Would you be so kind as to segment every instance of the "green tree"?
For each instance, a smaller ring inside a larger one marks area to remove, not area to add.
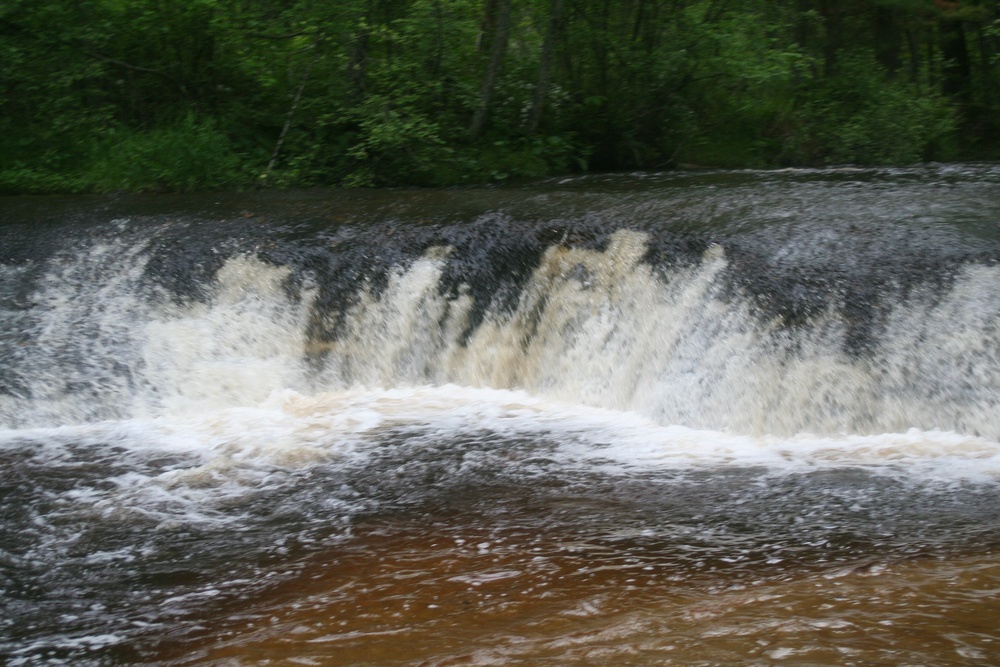
[[[925,159],[1000,157],[1000,11],[995,0],[351,0],[329,4],[294,0],[8,0],[0,6],[0,192],[224,188],[229,187],[439,185],[542,176],[576,170],[661,169],[687,165],[730,167],[847,162],[893,164]]]

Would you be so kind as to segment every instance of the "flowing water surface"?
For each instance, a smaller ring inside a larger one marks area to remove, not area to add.
[[[9,665],[975,665],[1000,663],[1000,166],[929,166],[913,168],[588,176],[503,188],[0,199],[0,660]]]

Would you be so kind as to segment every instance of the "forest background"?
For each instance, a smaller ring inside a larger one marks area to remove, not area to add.
[[[436,186],[500,181],[572,172],[692,167],[741,168],[843,164],[877,165],[1000,158],[1000,10],[995,0],[6,0],[0,3],[0,193],[185,190],[326,185],[363,186]]]

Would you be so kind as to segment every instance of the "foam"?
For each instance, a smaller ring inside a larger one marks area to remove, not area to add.
[[[569,467],[583,466],[607,472],[725,466],[762,467],[779,473],[842,467],[864,467],[899,474],[951,479],[996,480],[1000,475],[1000,442],[946,431],[907,430],[901,433],[831,436],[801,434],[793,436],[753,436],[673,425],[663,426],[635,412],[596,408],[537,397],[523,391],[476,388],[450,384],[439,386],[355,389],[309,395],[290,390],[275,391],[256,407],[236,408],[182,418],[170,417],[60,428],[0,432],[0,447],[24,446],[25,442],[41,443],[55,461],[65,446],[102,448],[115,447],[146,458],[165,453],[183,455],[175,465],[150,477],[137,471],[115,477],[120,488],[146,489],[193,494],[229,486],[253,488],[275,470],[291,470],[346,461],[354,465],[385,444],[385,434],[401,428],[426,440],[446,442],[465,433],[488,433],[499,449],[517,438],[533,438],[554,450],[547,452]]]

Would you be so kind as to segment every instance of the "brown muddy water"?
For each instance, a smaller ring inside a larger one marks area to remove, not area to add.
[[[204,639],[186,645],[166,663],[182,665],[409,665],[674,665],[773,664],[811,665],[992,664],[998,651],[997,620],[1000,616],[1000,564],[995,554],[869,559],[827,568],[779,562],[742,569],[722,562],[692,572],[659,561],[658,555],[601,545],[559,541],[518,531],[477,530],[441,521],[434,526],[381,526],[358,538],[352,548],[328,554],[328,560],[308,564],[297,579],[208,625]]]

